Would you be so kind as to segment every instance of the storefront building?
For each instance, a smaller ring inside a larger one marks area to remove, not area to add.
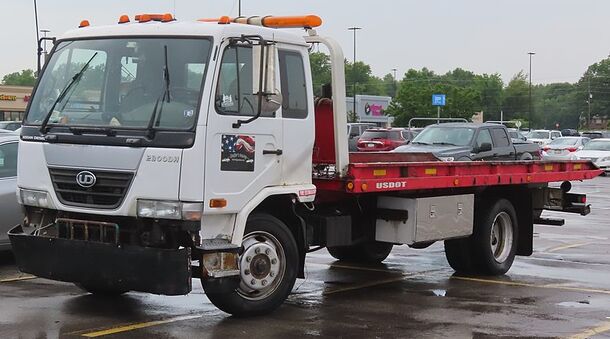
[[[373,123],[381,127],[390,127],[393,120],[393,117],[387,115],[386,110],[390,104],[391,100],[391,97],[366,95],[356,95],[356,118],[356,122],[365,123]],[[354,102],[352,97],[347,97],[346,102],[348,115],[351,115],[354,110]]]
[[[0,121],[21,121],[23,117],[32,92],[32,87],[16,86],[10,86],[0,85]]]

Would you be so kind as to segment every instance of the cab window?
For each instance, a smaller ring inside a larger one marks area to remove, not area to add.
[[[303,119],[307,117],[307,90],[303,59],[300,53],[290,51],[280,50],[278,54],[279,56],[282,100],[282,114],[283,118]]]
[[[497,147],[506,147],[510,145],[510,142],[506,133],[504,129],[497,128],[493,129],[492,129],[494,145]]]

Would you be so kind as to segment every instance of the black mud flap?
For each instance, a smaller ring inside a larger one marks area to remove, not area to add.
[[[125,246],[87,241],[47,237],[25,234],[21,226],[17,226],[8,232],[12,248],[19,269],[23,272],[49,279],[80,284],[99,288],[146,292],[165,295],[182,295],[187,294],[192,290],[191,281],[190,248],[184,248],[175,250],[132,246]]]

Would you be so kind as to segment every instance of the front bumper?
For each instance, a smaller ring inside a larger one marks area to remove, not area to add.
[[[98,288],[146,292],[167,295],[183,295],[191,292],[191,248],[168,249],[134,246],[43,236],[25,233],[20,224],[9,231],[9,236],[18,268],[23,272],[49,279],[80,284]]]

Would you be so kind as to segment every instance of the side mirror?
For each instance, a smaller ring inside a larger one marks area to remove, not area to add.
[[[492,150],[492,146],[491,143],[482,143],[478,148],[476,151],[477,151],[477,153],[490,151]]]
[[[276,45],[255,45],[252,47],[253,59],[253,68],[252,87],[255,95],[261,93],[257,98],[262,98],[261,107],[261,113],[271,113],[277,111],[281,106],[283,100],[280,91],[276,88],[277,80],[276,72],[277,50]],[[254,105],[255,110],[258,110],[258,100],[255,100]]]

